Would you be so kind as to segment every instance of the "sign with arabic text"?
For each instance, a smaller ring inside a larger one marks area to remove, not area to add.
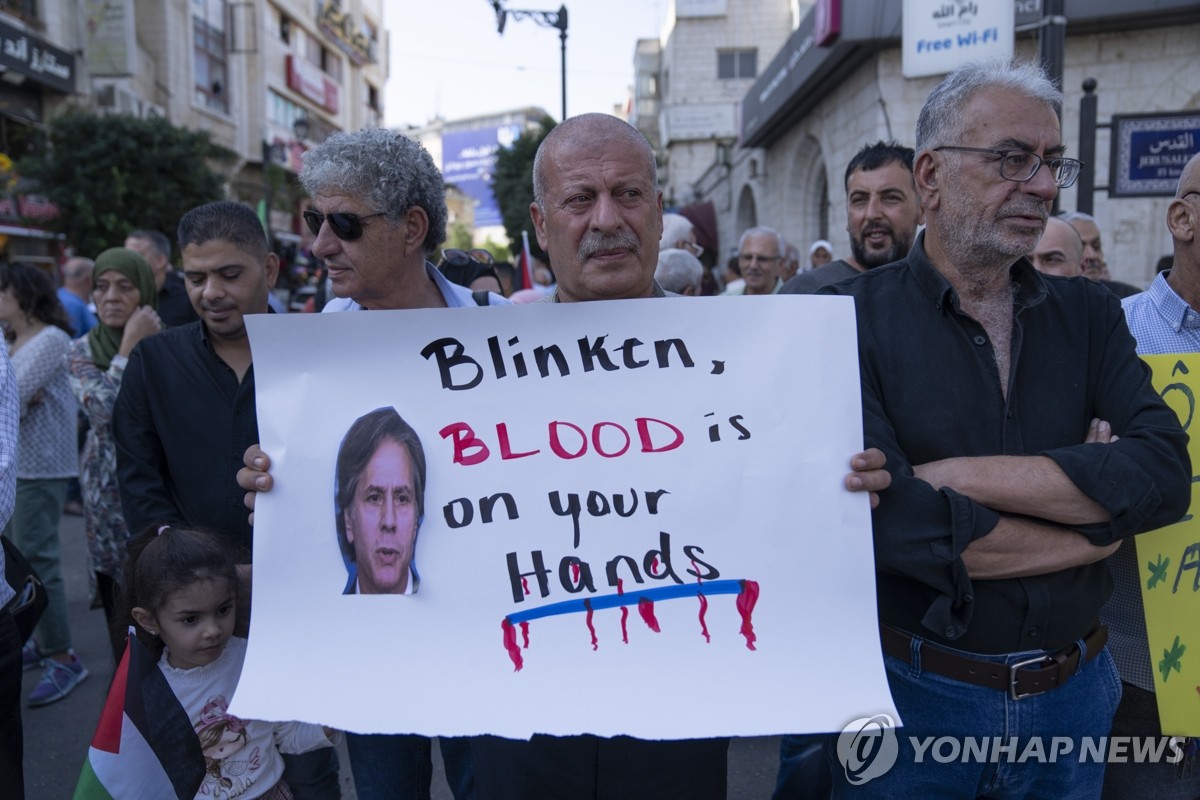
[[[1015,7],[1010,3],[975,0],[904,0],[902,14],[902,75],[907,78],[946,74],[969,62],[989,58],[1011,59],[1013,55]]]
[[[75,56],[21,30],[0,22],[0,67],[25,76],[36,83],[50,87],[62,93],[71,93],[75,91]]]
[[[274,490],[257,498],[254,537],[254,605],[245,667],[230,712],[244,718],[302,720],[360,732],[528,737],[535,732],[677,738],[841,730],[848,719],[894,713],[880,655],[869,498],[842,488],[850,456],[863,445],[853,302],[847,298],[788,296],[742,298],[677,298],[311,315],[250,316],[260,436],[272,460]]]
[[[1200,152],[1200,111],[1138,115],[1113,115],[1112,120],[1112,154],[1110,160],[1109,195],[1115,197],[1174,196],[1184,167],[1191,157]]]
[[[1192,480],[1192,502],[1186,515],[1176,524],[1135,537],[1140,585],[1145,611],[1149,648],[1162,731],[1166,735],[1200,736],[1200,617],[1200,520],[1195,519],[1200,510],[1200,479],[1200,475]],[[1200,353],[1142,356],[1152,369],[1154,385],[1164,399],[1179,416],[1182,426],[1189,432],[1189,453],[1194,471],[1200,468],[1200,437],[1190,431],[1191,424],[1200,424],[1197,415],[1197,396],[1200,392]]]

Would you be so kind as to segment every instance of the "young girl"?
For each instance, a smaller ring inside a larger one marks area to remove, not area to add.
[[[139,638],[160,653],[159,666],[196,730],[206,762],[206,777],[196,797],[206,800],[248,799],[291,800],[291,792],[281,779],[283,764],[280,752],[299,753],[333,745],[338,734],[320,726],[296,722],[278,723],[239,719],[227,714],[228,702],[236,689],[245,653],[246,639],[233,636],[239,583],[232,558],[216,537],[204,532],[167,527],[145,531],[130,542],[124,585],[128,612],[136,624]]]

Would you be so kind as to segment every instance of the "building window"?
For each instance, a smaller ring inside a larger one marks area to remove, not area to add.
[[[296,48],[307,61],[320,69],[336,82],[341,83],[342,79],[342,59],[323,45],[317,38],[299,29],[296,29],[297,46]]]
[[[285,44],[290,44],[292,33],[292,20],[285,14],[280,11],[280,16],[279,39]]]
[[[288,131],[293,131],[295,121],[300,118],[308,119],[311,125],[313,118],[305,108],[272,90],[268,90],[268,117],[271,123]]]
[[[751,79],[757,77],[757,49],[745,49],[742,50],[718,51],[718,79]]]
[[[0,9],[27,22],[37,22],[39,19],[36,0],[0,0]]]
[[[320,68],[331,78],[337,83],[341,83],[342,79],[342,61],[340,57],[333,52],[322,46]]]
[[[379,33],[377,25],[364,17],[361,24],[361,31],[367,39],[370,53],[373,59],[377,58]]]
[[[227,114],[229,109],[225,31],[226,6],[224,0],[192,0],[194,37],[195,100],[198,105]]]

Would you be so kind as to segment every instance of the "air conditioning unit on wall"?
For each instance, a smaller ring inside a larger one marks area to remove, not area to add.
[[[142,103],[139,97],[133,92],[125,88],[114,85],[107,85],[96,91],[96,107],[112,113],[120,113],[141,116],[142,112]]]

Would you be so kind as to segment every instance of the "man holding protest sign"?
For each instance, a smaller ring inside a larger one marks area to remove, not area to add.
[[[966,759],[930,765],[919,760],[914,745],[928,736],[1013,737],[1019,755],[1032,740],[1046,747],[1055,736],[1079,750],[1081,739],[1106,736],[1121,692],[1097,617],[1110,587],[1105,560],[1126,537],[1176,521],[1188,506],[1190,469],[1185,437],[1173,412],[1158,397],[1128,335],[1116,297],[1087,281],[1045,281],[1024,257],[1038,242],[1057,189],[1072,185],[1080,163],[1064,158],[1057,115],[1062,95],[1037,66],[993,62],[966,65],[933,90],[917,120],[914,178],[929,224],[905,259],[824,291],[856,298],[866,440],[884,451],[894,480],[875,516],[878,599],[888,680],[904,725],[895,766],[867,783],[835,779],[834,797],[930,796],[935,785],[943,797],[1006,796],[1097,797],[1105,766],[1094,759]],[[843,771],[829,743],[835,774]],[[941,379],[923,380],[932,367]]]
[[[447,212],[441,175],[429,154],[415,140],[387,129],[366,129],[336,134],[306,153],[300,178],[313,200],[313,208],[303,214],[314,237],[312,252],[326,263],[335,298],[325,305],[324,312],[477,306],[470,290],[452,283],[426,258],[446,237]],[[347,732],[346,742],[359,799],[428,797],[432,776],[432,747],[430,738],[413,735],[361,734]],[[440,746],[448,782],[457,800],[474,797],[474,781],[467,741],[443,737]],[[238,481],[249,493],[246,503],[253,509],[253,492],[270,489],[269,459],[256,444],[245,451],[245,468],[238,473]],[[507,303],[501,296],[489,295],[490,304]],[[416,591],[415,574],[406,591]],[[351,583],[363,576],[357,571]]]
[[[644,138],[626,123],[607,115],[584,115],[561,124],[546,138],[535,163],[535,205],[530,209],[540,243],[553,255],[559,283],[551,301],[564,303],[666,296],[653,279],[661,230],[661,195],[657,186],[652,152]],[[726,740],[691,742],[646,742],[623,737],[605,740],[594,736],[554,738],[537,736],[532,742],[490,739],[473,748],[481,797],[575,797],[618,796],[631,798],[672,796],[725,797]],[[880,492],[891,481],[878,450],[855,455],[845,486],[852,491]],[[258,447],[246,452],[246,468],[239,473],[239,483],[249,491],[246,504],[253,508],[255,491],[270,490],[269,461]],[[354,193],[314,191],[309,187],[318,207],[328,217]],[[378,295],[388,288],[367,282],[345,287],[356,301],[360,292]],[[328,258],[362,257],[362,250],[345,251],[345,244],[329,243]],[[377,212],[375,206],[353,205],[344,208],[354,214]],[[308,159],[324,158],[320,147],[309,154]],[[365,797],[356,766],[359,797]],[[383,280],[381,271],[372,273],[372,280]]]
[[[1200,353],[1200,155],[1192,157],[1182,172],[1175,197],[1167,207],[1166,224],[1173,238],[1174,258],[1172,270],[1158,274],[1148,291],[1123,299],[1122,304],[1129,328],[1137,342],[1137,352],[1142,355]],[[1122,699],[1113,723],[1112,736],[1162,736],[1155,694],[1153,659],[1150,654],[1135,543],[1127,539],[1109,561],[1114,591],[1101,616],[1111,631],[1110,646],[1123,681]],[[1114,800],[1152,796],[1164,800],[1190,800],[1200,796],[1200,769],[1195,766],[1196,755],[1194,743],[1189,756],[1193,764],[1115,762],[1107,766],[1103,798]]]
[[[559,287],[549,300],[562,303],[666,296],[654,280],[662,222],[662,195],[658,187],[653,153],[646,139],[627,123],[604,114],[584,114],[561,123],[545,138],[534,161],[534,201],[530,210],[538,240],[554,263]],[[659,798],[663,797],[724,798],[726,789],[726,739],[670,741],[647,741],[624,737],[604,738],[593,736],[552,737],[539,735],[527,742],[490,737],[476,738],[473,749],[480,792],[490,798],[573,797]],[[857,454],[846,488],[875,492],[887,485],[878,451]]]

